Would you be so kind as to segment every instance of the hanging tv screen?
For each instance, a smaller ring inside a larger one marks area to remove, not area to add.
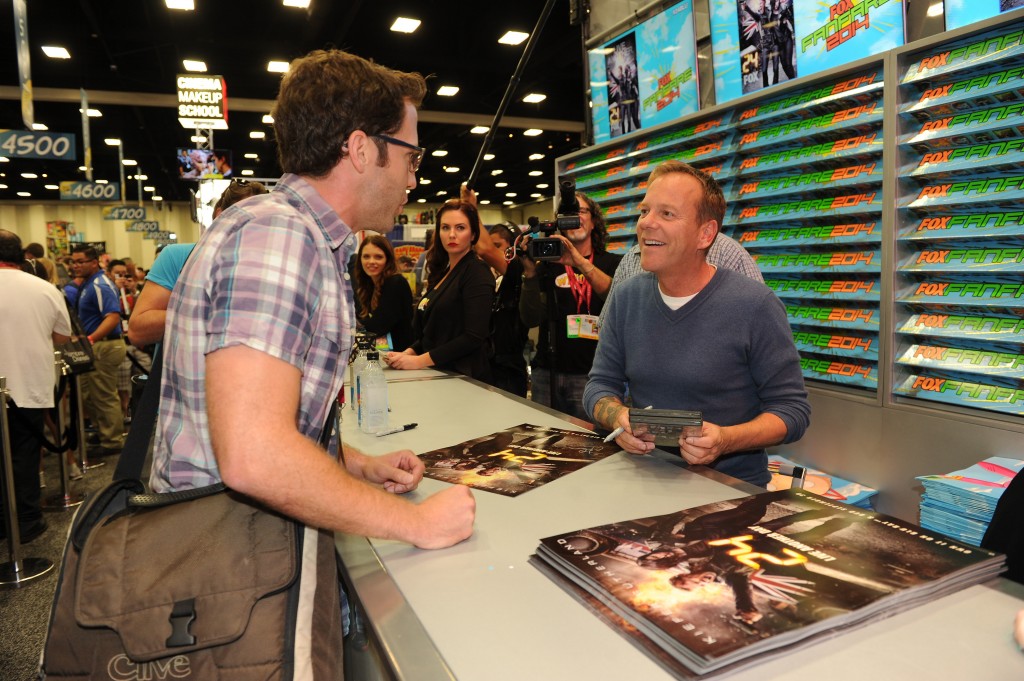
[[[684,0],[598,47],[588,51],[591,98],[591,112],[595,143],[600,143],[619,136],[667,122],[698,110],[699,106],[692,0]]]
[[[177,162],[180,179],[197,181],[203,179],[229,179],[233,177],[232,164],[232,154],[230,150],[214,149],[177,148]]]

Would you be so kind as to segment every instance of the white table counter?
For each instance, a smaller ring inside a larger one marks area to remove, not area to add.
[[[688,470],[667,455],[636,457],[619,453],[515,498],[474,490],[478,511],[473,537],[446,550],[426,551],[402,543],[339,535],[336,542],[364,614],[371,643],[379,645],[385,676],[414,681],[455,678],[465,681],[604,679],[670,679],[670,675],[616,631],[527,562],[541,538],[568,531],[730,499],[758,489],[703,468]],[[918,679],[1024,680],[1024,656],[1011,639],[1013,617],[1024,605],[1024,587],[1004,580],[977,586],[728,677],[739,681],[826,678],[830,681]],[[465,379],[432,373],[389,382],[390,425],[418,422],[416,429],[380,438],[359,433],[350,409],[345,411],[343,440],[372,454],[408,447],[419,454],[523,423],[570,428],[567,417]],[[410,497],[417,501],[448,485],[426,478]],[[349,678],[371,678],[369,669],[363,668]]]

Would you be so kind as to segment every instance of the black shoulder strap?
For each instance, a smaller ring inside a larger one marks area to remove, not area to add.
[[[113,480],[137,479],[141,478],[147,452],[154,431],[159,404],[161,385],[163,347],[161,343],[155,353],[147,380],[138,404],[115,471],[113,476]]]

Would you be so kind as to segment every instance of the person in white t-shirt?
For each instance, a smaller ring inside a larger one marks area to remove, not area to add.
[[[9,392],[8,417],[16,505],[21,541],[25,543],[41,535],[46,529],[40,506],[39,459],[43,436],[45,411],[54,406],[55,373],[53,351],[55,345],[67,342],[71,333],[71,325],[63,297],[55,286],[20,269],[23,258],[21,239],[12,232],[0,229],[0,288],[4,293],[0,300],[0,375],[6,378]],[[0,534],[6,535],[6,523],[0,520]]]

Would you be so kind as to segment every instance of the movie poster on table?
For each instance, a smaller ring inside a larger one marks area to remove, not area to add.
[[[839,0],[835,2],[819,2],[815,0],[710,0],[712,45],[716,100],[720,103],[804,76],[823,71],[898,47],[904,43],[904,8],[901,0]]]
[[[594,141],[598,143],[641,129],[649,128],[697,111],[699,107],[692,2],[685,0],[599,47],[589,51],[589,61]]]
[[[946,31],[980,21],[994,16],[1015,10],[1024,8],[1024,0],[945,0],[944,5]]]

